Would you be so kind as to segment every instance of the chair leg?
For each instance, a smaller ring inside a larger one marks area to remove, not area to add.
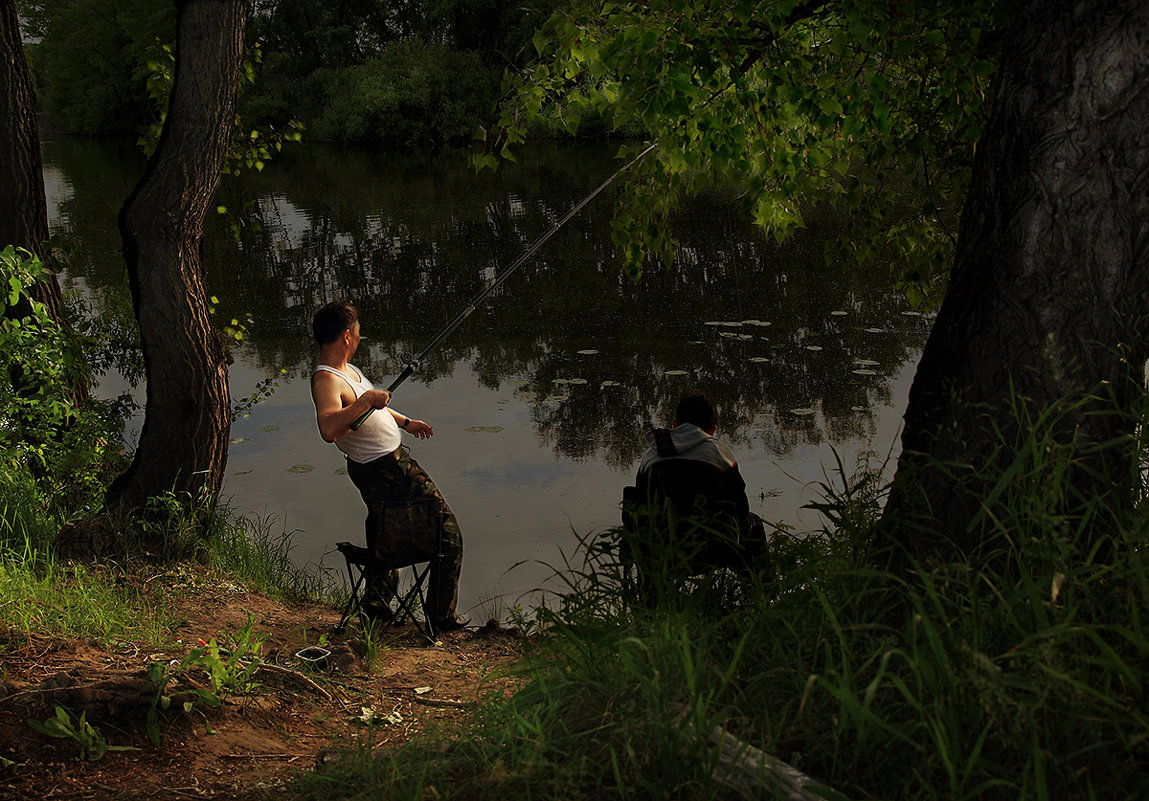
[[[353,575],[353,564],[349,559],[348,564],[349,577],[353,582],[349,597],[344,607],[339,623],[333,627],[333,634],[343,634],[346,630],[348,621],[357,612],[362,612],[362,606],[359,593],[365,581],[365,570],[360,568],[358,578]]]
[[[417,573],[415,589],[420,607],[423,613],[423,624],[420,629],[425,639],[432,645],[435,641],[435,620],[428,603],[430,599],[429,592],[424,591],[424,581],[430,573],[432,568],[432,563],[427,563],[420,577],[416,568],[412,570]]]
[[[427,563],[421,570],[417,564],[410,565],[412,572],[412,586],[404,593],[400,593],[397,586],[392,588],[396,601],[394,623],[409,620],[417,627],[428,642],[433,643],[434,639],[433,621],[428,613],[427,598],[423,588],[430,571],[430,563]],[[416,615],[416,603],[424,615],[421,623]]]

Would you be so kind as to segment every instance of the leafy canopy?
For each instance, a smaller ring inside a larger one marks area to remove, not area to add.
[[[31,38],[25,50],[37,85],[37,93],[48,116],[70,133],[131,135],[154,119],[143,90],[148,52],[157,36],[168,41],[175,37],[175,4],[150,0],[21,0],[18,5],[25,35]]]
[[[780,240],[803,224],[802,207],[817,199],[846,204],[856,218],[855,258],[900,263],[907,279],[926,277],[948,262],[956,235],[953,216],[967,185],[974,145],[979,137],[1001,29],[1009,13],[1006,0],[919,2],[912,0],[664,0],[640,3],[586,1],[553,16],[534,38],[541,58],[533,66],[508,78],[498,134],[487,147],[504,153],[525,138],[533,121],[552,114],[574,131],[586,114],[606,117],[616,129],[636,126],[659,146],[634,175],[615,221],[615,240],[632,275],[654,256],[666,262],[675,250],[665,224],[679,197],[705,186],[733,182],[758,222]],[[477,157],[480,166],[495,163],[491,152]]]

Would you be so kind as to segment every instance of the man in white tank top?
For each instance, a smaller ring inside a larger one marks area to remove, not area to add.
[[[325,441],[334,442],[347,458],[348,472],[368,507],[367,544],[371,551],[381,504],[434,497],[443,503],[444,519],[443,557],[438,568],[432,568],[429,590],[436,631],[451,631],[467,624],[456,616],[457,590],[462,561],[462,539],[457,520],[428,475],[401,445],[401,430],[423,440],[434,434],[431,425],[390,408],[390,392],[374,388],[362,373],[349,362],[360,342],[360,325],[355,307],[339,300],[322,307],[313,318],[313,330],[319,349],[318,362],[310,383],[320,432]],[[384,619],[392,613],[382,597],[374,608],[368,606],[367,612]],[[370,596],[378,596],[383,577],[374,575],[368,570]],[[350,426],[370,409],[372,413],[355,431]]]

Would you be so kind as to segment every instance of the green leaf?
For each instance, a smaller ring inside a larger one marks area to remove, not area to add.
[[[860,18],[856,18],[851,20],[848,26],[848,32],[851,38],[860,42],[864,42],[869,38],[872,28],[868,22]]]
[[[830,97],[824,97],[819,102],[819,107],[823,113],[832,116],[840,116],[843,112],[843,108],[841,104],[836,98]]]
[[[30,718],[27,722],[31,728],[39,733],[55,738],[67,738],[72,736],[71,731],[54,718],[50,718],[43,722],[38,721]]]
[[[541,56],[552,41],[552,37],[542,29],[537,29],[532,39],[532,43],[536,51]]]

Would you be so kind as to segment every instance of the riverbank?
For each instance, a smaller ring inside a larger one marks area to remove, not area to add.
[[[345,749],[388,752],[428,729],[455,731],[463,728],[485,696],[511,694],[517,681],[505,671],[522,657],[523,641],[517,632],[494,626],[446,633],[430,646],[410,624],[373,639],[355,625],[337,637],[330,633],[340,611],[328,604],[285,603],[251,591],[209,570],[178,565],[127,573],[109,569],[115,580],[131,583],[141,599],[163,605],[166,618],[177,621],[166,644],[130,639],[107,641],[8,630],[0,633],[0,797],[69,799],[255,798],[305,772],[323,769]],[[214,641],[221,648],[222,662],[245,647],[258,667],[250,674],[251,688],[218,692],[222,703],[214,708],[201,698],[186,712],[181,704],[197,689],[211,691],[212,677],[208,669],[190,670],[167,684],[171,707],[157,714],[160,747],[149,739],[147,718],[158,693],[147,666],[169,664]],[[94,761],[96,734],[54,737],[36,732],[28,721],[44,722],[55,717],[59,706],[76,729],[80,715],[113,748]],[[295,654],[320,642],[331,656],[314,667]],[[88,759],[80,759],[81,746],[88,746]]]

